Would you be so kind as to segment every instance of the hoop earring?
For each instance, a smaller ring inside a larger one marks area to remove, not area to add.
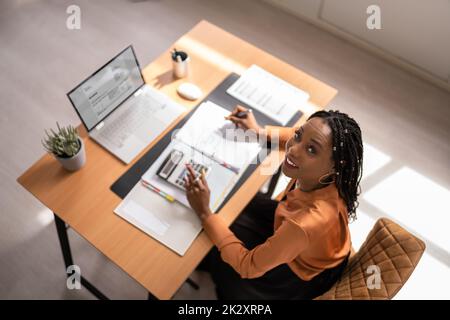
[[[322,175],[319,179],[319,183],[323,185],[327,185],[331,184],[335,182],[335,179],[331,180],[333,181],[327,182],[323,182],[324,176],[325,178],[325,179],[333,175],[335,175],[335,172],[333,172],[326,174]]]

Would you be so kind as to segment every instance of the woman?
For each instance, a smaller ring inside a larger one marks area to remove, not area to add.
[[[363,145],[359,125],[346,114],[338,111],[319,111],[310,116],[305,124],[299,128],[260,127],[250,111],[245,118],[236,117],[238,112],[247,111],[239,105],[228,118],[240,127],[254,130],[260,135],[266,135],[269,140],[274,134],[278,134],[281,146],[285,146],[286,158],[282,165],[282,172],[292,179],[281,201],[277,202],[258,194],[229,229],[220,216],[212,214],[208,204],[210,193],[205,177],[196,179],[193,170],[188,166],[189,175],[186,180],[186,190],[188,201],[201,220],[205,231],[217,248],[208,255],[205,261],[213,277],[219,298],[230,299],[312,299],[326,292],[337,281],[346,265],[351,247],[348,221],[355,218],[359,185],[362,174]]]

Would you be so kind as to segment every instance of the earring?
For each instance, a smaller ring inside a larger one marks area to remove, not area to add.
[[[323,185],[326,185],[331,184],[335,182],[335,179],[331,180],[333,181],[328,182],[324,182],[323,179],[325,179],[335,174],[335,172],[333,172],[326,174],[322,175],[319,179],[319,183]]]

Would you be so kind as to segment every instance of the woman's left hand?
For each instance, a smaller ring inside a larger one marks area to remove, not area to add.
[[[196,213],[202,221],[212,214],[212,213],[209,207],[210,193],[209,187],[203,174],[196,178],[195,173],[190,164],[187,164],[186,166],[188,170],[188,175],[185,179],[186,183],[185,185],[186,189],[186,195],[189,203],[192,208]]]

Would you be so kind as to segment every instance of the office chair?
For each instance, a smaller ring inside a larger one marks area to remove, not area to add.
[[[349,262],[343,272],[342,276],[332,288],[322,295],[316,298],[316,300],[384,300],[392,299],[406,282],[414,270],[422,256],[425,250],[425,243],[394,222],[386,218],[382,218],[377,221],[361,247],[357,253],[350,257]]]

